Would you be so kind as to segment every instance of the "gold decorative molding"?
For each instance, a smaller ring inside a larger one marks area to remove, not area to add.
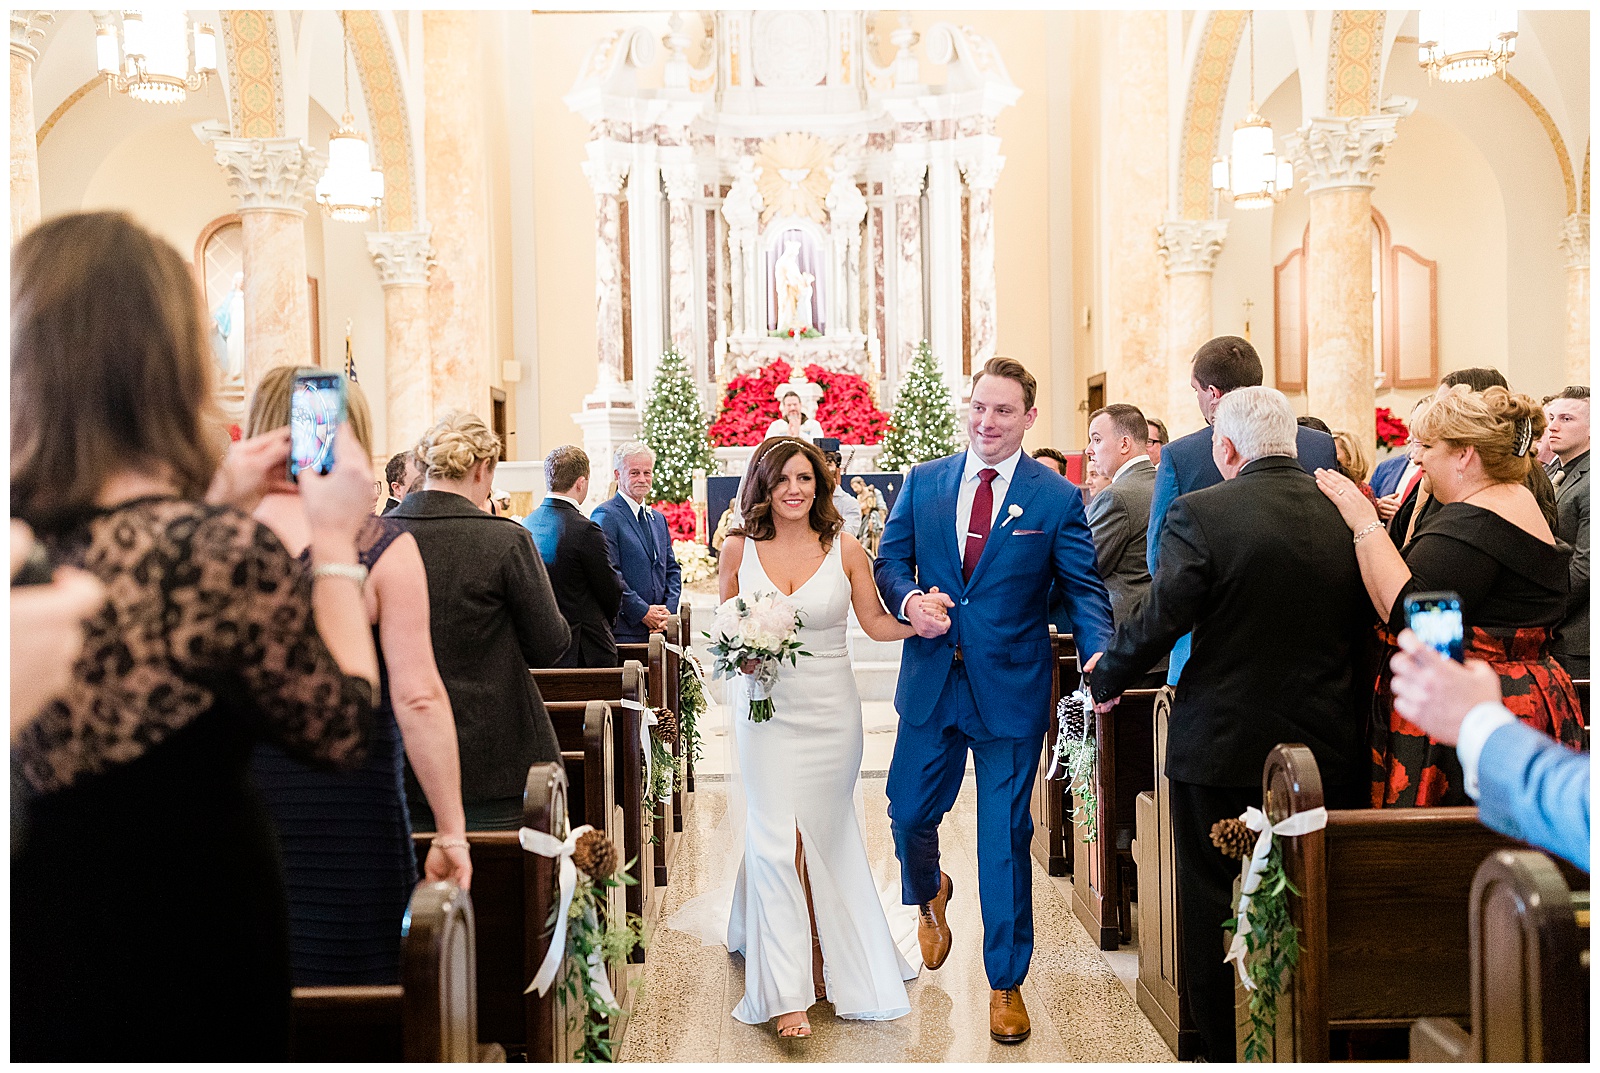
[[[414,157],[402,83],[396,58],[377,11],[350,11],[343,12],[365,97],[378,165],[384,173],[385,195],[381,211],[383,230],[401,232],[411,231],[415,222],[415,196]]]
[[[1579,211],[1579,190],[1570,158],[1559,130],[1550,114],[1532,92],[1507,71],[1502,77],[1506,85],[1524,101],[1541,124],[1555,152],[1565,188],[1567,216]],[[1583,211],[1587,212],[1588,153],[1586,148],[1584,167]]]
[[[1216,11],[1208,17],[1187,96],[1180,154],[1181,165],[1180,194],[1181,216],[1186,219],[1204,219],[1211,215],[1211,168],[1220,141],[1222,114],[1232,69],[1248,14],[1244,11]]]
[[[272,13],[258,10],[235,10],[222,12],[223,35],[230,77],[232,133],[238,138],[276,138],[284,131],[284,104],[277,35]]]
[[[755,157],[759,172],[757,185],[764,202],[762,217],[763,224],[775,216],[806,217],[820,223],[826,218],[824,203],[830,188],[829,171],[836,148],[812,133],[786,132],[763,141]]]
[[[105,84],[105,77],[97,75],[85,83],[59,104],[40,126],[36,135],[36,145],[41,145],[46,136],[66,113],[92,90]]]
[[[1374,114],[1379,111],[1381,52],[1385,13],[1381,10],[1343,10],[1334,12],[1330,40],[1327,94],[1328,114],[1336,118]]]

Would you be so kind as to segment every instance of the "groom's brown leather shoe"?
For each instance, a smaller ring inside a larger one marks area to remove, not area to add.
[[[990,1004],[991,1038],[1003,1044],[1015,1044],[1024,1041],[1031,1033],[1031,1025],[1019,988],[992,990]]]
[[[948,957],[952,943],[952,934],[946,919],[946,911],[949,900],[953,894],[953,882],[947,874],[940,872],[940,889],[933,900],[920,906],[918,937],[924,964],[930,970],[938,969]]]

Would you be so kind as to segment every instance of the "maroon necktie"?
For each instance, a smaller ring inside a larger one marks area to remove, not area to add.
[[[980,559],[991,528],[993,511],[993,499],[992,482],[999,472],[995,469],[987,468],[979,471],[980,484],[975,493],[968,527],[962,565],[964,580],[970,579]]]

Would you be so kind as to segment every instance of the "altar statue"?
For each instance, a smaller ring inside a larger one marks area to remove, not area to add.
[[[219,372],[224,380],[236,379],[242,376],[244,349],[244,295],[243,290],[244,272],[235,272],[232,288],[211,314],[214,328],[213,347],[218,350]]]
[[[727,537],[733,528],[740,524],[740,515],[737,497],[730,498],[728,508],[721,516],[711,538],[710,545],[714,552],[719,553]]]
[[[877,489],[859,476],[851,478],[851,486],[861,510],[861,522],[856,535],[859,542],[871,557],[876,557],[884,526],[886,512]]]
[[[775,263],[774,273],[779,313],[777,324],[779,332],[785,334],[792,330],[797,333],[814,328],[812,314],[812,300],[815,277],[801,269],[799,263],[800,242],[795,239],[786,239],[783,252]]]

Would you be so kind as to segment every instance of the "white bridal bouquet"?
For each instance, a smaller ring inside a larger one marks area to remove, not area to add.
[[[753,660],[759,664],[753,675],[750,718],[754,723],[769,720],[774,713],[770,692],[777,681],[780,664],[786,660],[793,666],[798,655],[806,655],[797,634],[803,623],[803,616],[796,607],[775,592],[757,594],[753,599],[736,596],[723,603],[716,612],[711,629],[704,634],[710,641],[708,648],[714,658],[713,677],[732,680],[746,662]]]

